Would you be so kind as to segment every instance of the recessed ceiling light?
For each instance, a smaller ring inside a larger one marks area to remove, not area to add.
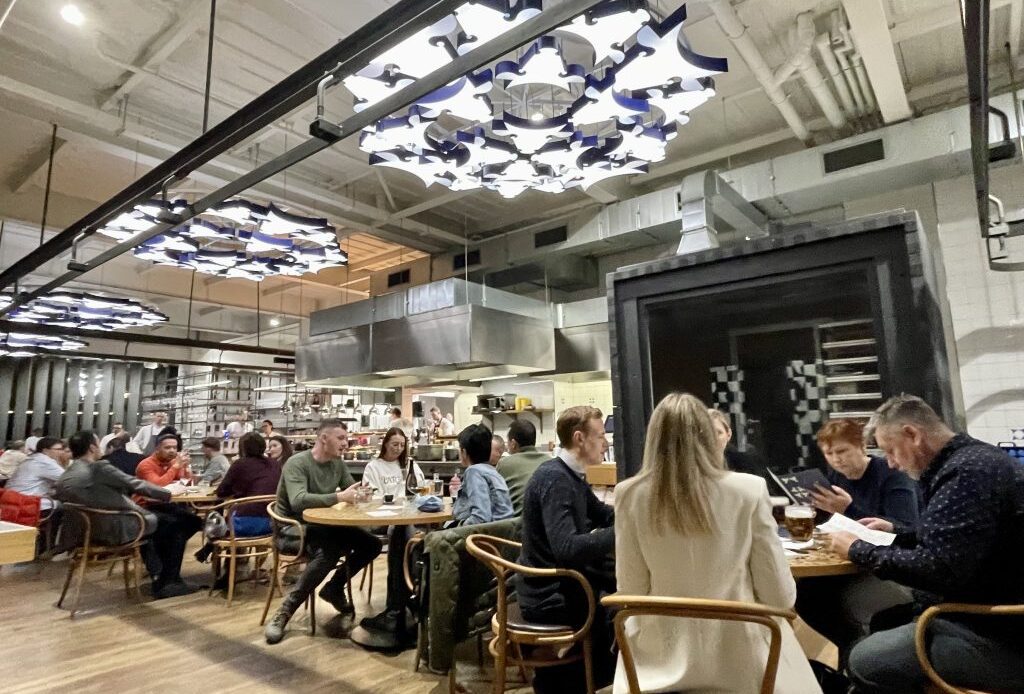
[[[280,319],[275,317],[269,320],[269,322],[270,326],[274,327],[278,327],[281,323]]]
[[[77,5],[70,3],[63,6],[60,12],[62,18],[67,22],[75,26],[81,26],[85,21],[85,16]]]
[[[530,120],[536,122],[536,121],[540,121],[544,119],[544,115],[543,114],[539,112],[535,112],[530,116]]]

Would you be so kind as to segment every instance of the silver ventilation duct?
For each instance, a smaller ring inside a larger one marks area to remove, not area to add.
[[[450,278],[399,292],[313,313],[310,318],[310,337],[300,342],[296,351],[296,375],[299,382],[312,385],[361,385],[396,386],[548,371],[555,369],[555,331],[550,308],[544,303],[454,278]]]

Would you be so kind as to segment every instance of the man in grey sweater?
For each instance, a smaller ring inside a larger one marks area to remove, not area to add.
[[[310,524],[305,527],[305,552],[309,559],[305,569],[264,630],[267,644],[276,644],[282,640],[285,628],[293,613],[338,565],[340,558],[345,557],[344,570],[335,574],[319,593],[320,597],[330,603],[341,613],[353,614],[354,610],[347,598],[346,589],[347,580],[371,563],[381,552],[382,542],[366,530],[356,527],[335,527]],[[355,482],[341,456],[348,447],[347,425],[341,419],[323,419],[318,429],[316,441],[312,449],[295,454],[284,464],[275,507],[278,513],[302,522],[302,512],[307,509],[328,507],[340,502],[355,502],[359,484]]]

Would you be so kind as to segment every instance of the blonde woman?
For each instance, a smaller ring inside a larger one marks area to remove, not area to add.
[[[672,393],[659,402],[648,425],[641,473],[617,486],[615,529],[617,590],[622,594],[699,598],[755,602],[781,608],[793,608],[796,587],[779,541],[764,480],[754,475],[727,471],[708,411],[698,399],[688,394]],[[676,691],[755,692],[759,688],[767,657],[769,632],[763,627],[738,623],[657,617],[631,619],[625,628],[634,652],[642,691]],[[783,624],[783,645],[775,692],[779,694],[812,694],[821,690],[788,624]],[[618,693],[629,690],[620,661],[613,691]]]

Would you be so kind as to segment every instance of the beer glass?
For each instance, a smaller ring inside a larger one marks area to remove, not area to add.
[[[815,509],[809,506],[802,506],[793,505],[785,507],[784,515],[786,528],[794,541],[801,542],[805,542],[811,540],[813,535],[815,518]]]
[[[785,508],[791,503],[787,496],[771,496],[770,500],[772,507],[772,515],[777,524],[783,524],[784,522],[785,514],[784,516]]]

